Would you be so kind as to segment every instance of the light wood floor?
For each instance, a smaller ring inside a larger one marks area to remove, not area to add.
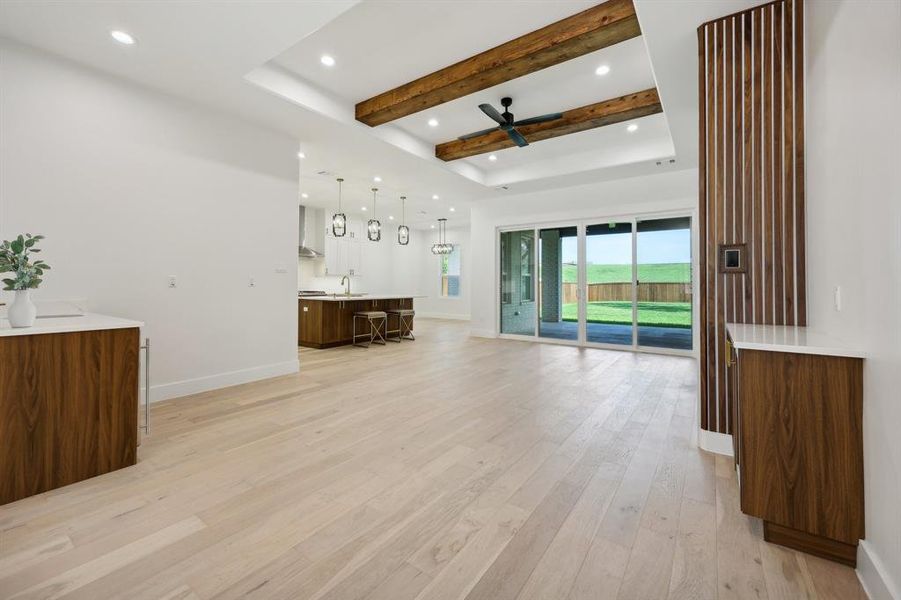
[[[731,462],[699,451],[695,444],[695,363],[691,359],[494,340],[469,339],[461,323],[417,320],[418,341],[383,347],[301,351],[302,374],[166,402],[153,407],[154,433],[141,447],[138,466],[0,508],[0,598],[170,599],[209,598],[551,600],[602,599],[815,598],[848,600],[862,596],[853,570],[762,542],[759,524],[741,514]]]

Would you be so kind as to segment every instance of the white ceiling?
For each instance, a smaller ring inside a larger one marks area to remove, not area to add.
[[[271,61],[310,87],[328,95],[333,102],[326,107],[309,100],[310,90],[297,95],[284,94],[302,105],[327,113],[341,121],[353,120],[351,108],[356,103],[594,5],[593,1],[547,2],[475,2],[379,2],[364,0]],[[514,101],[511,111],[519,118],[561,112],[656,86],[643,39],[636,38],[391,122],[392,127],[420,142],[422,158],[431,157],[434,145],[489,127],[494,123],[477,108],[486,101],[502,111],[499,98],[510,96]],[[470,167],[460,173],[488,186],[508,185],[586,170],[599,170],[622,162],[611,160],[610,156],[662,158],[671,156],[674,150],[664,116],[642,125],[643,135],[625,135],[622,127],[612,136],[603,128],[495,153],[499,160],[492,162],[484,155],[459,160]],[[319,59],[325,53],[337,60],[333,67],[324,66]],[[611,68],[605,77],[594,74],[600,64]],[[440,123],[436,128],[427,123],[433,117]]]
[[[472,0],[427,0],[400,2],[338,0],[315,2],[234,0],[230,1],[125,2],[3,0],[0,4],[0,36],[36,47],[161,92],[186,98],[295,137],[308,157],[299,163],[308,204],[325,206],[335,202],[335,173],[347,178],[346,198],[362,206],[374,175],[381,175],[385,210],[398,211],[396,196],[409,195],[412,215],[424,210],[423,223],[444,215],[465,223],[471,203],[500,195],[689,167],[696,164],[696,27],[703,21],[757,4],[746,0],[634,0],[644,36],[377,128],[370,128],[352,120],[354,103],[596,4],[592,1]],[[446,163],[433,158],[434,144],[492,125],[476,107],[483,100],[498,106],[501,95],[514,97],[513,112],[520,118],[572,108],[652,86],[656,79],[666,114],[638,119],[639,129],[630,135],[621,124],[540,142],[523,149],[501,150],[492,164],[484,156]],[[112,43],[108,32],[116,27],[131,32],[139,42],[131,48]],[[318,61],[324,52],[337,59],[336,67],[327,70]],[[610,75],[598,78],[593,70],[601,63],[611,66]],[[424,123],[433,116],[441,122],[434,130]],[[676,156],[675,166],[664,159]]]

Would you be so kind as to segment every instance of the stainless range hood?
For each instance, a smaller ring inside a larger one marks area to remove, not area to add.
[[[313,247],[317,238],[315,232],[317,230],[312,218],[310,223],[307,222],[306,216],[306,207],[300,204],[299,209],[299,240],[298,257],[308,259],[323,257],[323,253],[317,250]]]

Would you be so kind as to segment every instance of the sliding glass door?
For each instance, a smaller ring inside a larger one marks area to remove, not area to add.
[[[560,341],[566,343],[637,349],[662,349],[689,352],[692,348],[691,218],[687,216],[648,218],[631,217],[504,231],[499,233],[499,332],[503,335]]]
[[[541,337],[575,341],[579,340],[579,326],[578,245],[578,231],[575,225],[566,227],[544,228],[539,230],[538,262],[539,276],[538,335]]]
[[[536,332],[535,267],[535,233],[533,229],[501,232],[500,240],[500,332],[506,334],[534,336]]]
[[[593,343],[633,346],[633,264],[632,221],[587,225],[586,230],[586,340]]]
[[[688,350],[692,349],[692,293],[691,270],[691,223],[688,217],[641,220],[637,222],[636,257],[638,274],[637,281],[637,342],[639,346]]]

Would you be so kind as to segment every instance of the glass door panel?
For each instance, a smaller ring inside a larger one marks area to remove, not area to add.
[[[500,232],[500,333],[534,336],[536,332],[537,303],[535,297],[536,292],[535,273],[535,231],[528,230]]]
[[[632,222],[611,222],[587,226],[585,247],[586,273],[586,338],[587,342],[633,346],[633,275]]]
[[[549,228],[539,230],[538,263],[539,282],[538,335],[547,338],[575,341],[579,339],[578,248],[578,231],[576,226]]]
[[[691,221],[689,217],[641,220],[637,224],[637,263],[638,277],[637,318],[638,346],[644,346],[688,350],[692,350],[692,292],[691,269]]]

